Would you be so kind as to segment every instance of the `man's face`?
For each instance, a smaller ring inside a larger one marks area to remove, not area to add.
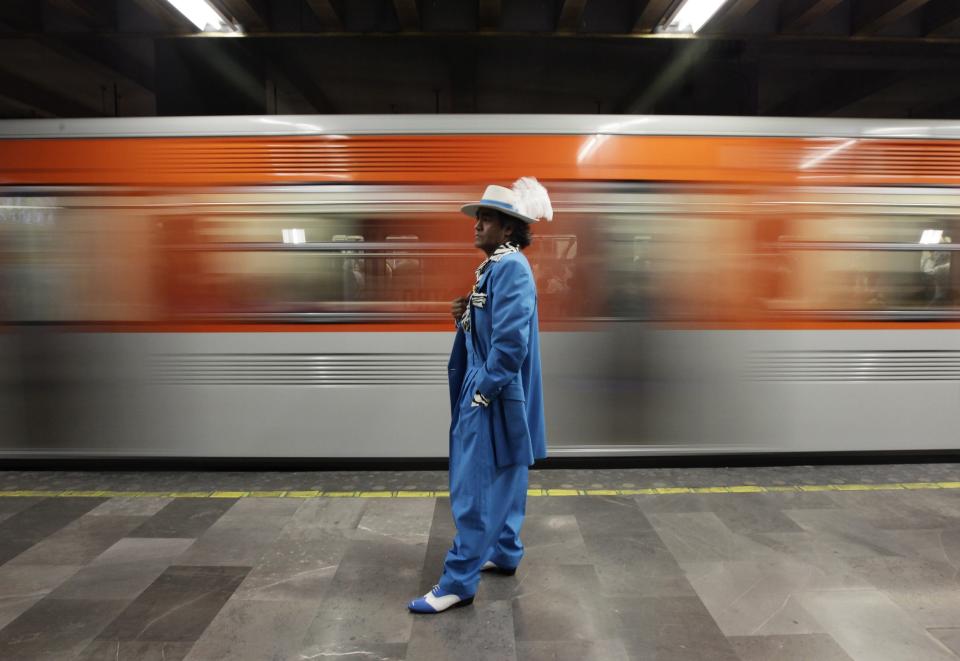
[[[502,244],[507,241],[512,231],[512,227],[506,227],[502,226],[497,212],[489,209],[480,209],[477,214],[477,219],[475,225],[475,246],[490,255]]]

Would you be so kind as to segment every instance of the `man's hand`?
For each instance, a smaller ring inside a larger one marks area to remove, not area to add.
[[[467,305],[467,297],[458,297],[451,302],[451,313],[455,322],[459,322],[465,312]]]

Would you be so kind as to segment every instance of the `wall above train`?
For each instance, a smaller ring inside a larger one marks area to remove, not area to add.
[[[8,0],[0,4],[0,118],[387,113],[502,113],[675,114],[830,117],[949,118],[960,116],[960,6],[956,0],[728,0],[695,36],[660,31],[678,6],[677,0],[215,0],[210,3],[243,31],[233,38],[201,33],[165,0]]]

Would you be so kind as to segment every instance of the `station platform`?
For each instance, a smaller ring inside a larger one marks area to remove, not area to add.
[[[559,469],[531,471],[527,518],[522,533],[527,552],[516,576],[484,575],[474,605],[433,616],[410,615],[405,604],[435,584],[454,533],[444,471],[232,472],[0,472],[0,659],[223,660],[390,659],[621,660],[933,660],[960,659],[960,464],[926,464],[717,468]]]

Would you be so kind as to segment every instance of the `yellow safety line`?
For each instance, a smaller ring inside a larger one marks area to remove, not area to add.
[[[691,487],[667,487],[603,489],[528,489],[528,496],[537,497],[590,496],[614,496],[700,494],[809,492],[864,492],[875,491],[960,489],[960,482],[918,482],[863,484],[775,485],[770,486],[746,485]],[[123,491],[97,490],[0,490],[0,497],[79,498],[93,497],[100,498],[222,498],[226,499],[259,498],[427,498],[449,497],[449,491],[325,491],[321,490],[289,491]]]

